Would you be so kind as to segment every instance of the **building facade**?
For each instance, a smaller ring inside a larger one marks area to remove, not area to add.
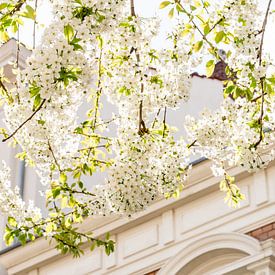
[[[192,172],[186,186],[178,199],[160,200],[153,204],[145,211],[137,214],[131,218],[111,217],[95,217],[85,220],[82,226],[83,231],[93,231],[95,237],[100,237],[109,232],[116,243],[116,248],[113,254],[106,256],[102,250],[98,249],[91,253],[87,247],[85,255],[80,258],[74,259],[70,256],[61,256],[47,240],[39,239],[23,247],[18,245],[8,248],[2,247],[0,254],[0,262],[2,266],[2,274],[35,275],[99,275],[103,274],[120,275],[134,274],[139,275],[202,275],[206,274],[213,275],[225,274],[230,275],[268,275],[275,274],[275,162],[271,163],[266,169],[254,174],[249,174],[239,167],[234,167],[229,170],[230,175],[234,176],[246,198],[239,208],[229,208],[224,202],[224,195],[219,189],[219,180],[212,176],[210,168],[212,162],[202,159],[194,159]],[[193,75],[190,103],[181,106],[179,112],[169,114],[173,125],[180,126],[185,114],[190,113],[196,116],[204,107],[217,108],[222,98],[222,83],[214,78],[210,79],[203,78],[198,75]],[[23,167],[13,159],[16,149],[3,147],[8,164],[14,169],[14,184],[20,185],[23,189],[22,196],[26,199],[34,199],[37,205],[42,206],[41,198],[36,194],[40,188],[38,179],[33,171]],[[8,61],[13,58],[16,42],[12,40],[3,48],[7,53],[0,64],[8,70]],[[21,54],[22,62],[29,53],[22,48]]]

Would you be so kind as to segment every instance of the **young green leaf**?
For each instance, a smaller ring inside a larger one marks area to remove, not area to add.
[[[225,35],[224,31],[221,31],[217,33],[215,37],[215,42],[218,43],[219,43],[224,39]]]
[[[36,13],[34,9],[29,5],[26,5],[26,9],[22,14],[23,17],[28,18],[34,20],[36,19]]]
[[[211,77],[214,71],[215,67],[215,61],[213,60],[209,60],[206,64],[206,75],[207,77]]]
[[[173,18],[174,14],[174,8],[173,8],[169,11],[168,16],[169,18]]]
[[[159,8],[162,9],[163,9],[172,3],[169,1],[164,1],[160,4]]]

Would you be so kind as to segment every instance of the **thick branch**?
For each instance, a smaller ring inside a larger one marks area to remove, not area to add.
[[[136,16],[135,9],[134,0],[131,0],[131,16],[135,16],[134,17]]]

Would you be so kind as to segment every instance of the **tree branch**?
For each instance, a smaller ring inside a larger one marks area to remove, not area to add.
[[[263,128],[264,107],[265,96],[264,85],[264,77],[261,77],[260,81],[261,89],[261,108],[259,120],[260,128],[260,136],[258,141],[254,144],[254,145],[255,150],[262,141],[264,137]],[[260,46],[258,55],[259,61],[259,66],[263,65],[262,64],[262,60],[263,48],[265,34],[268,18],[269,13],[271,6],[272,0],[269,0],[269,2],[266,11],[262,27],[261,32],[262,35],[261,38]]]
[[[3,15],[0,19],[0,21],[4,20],[5,18],[9,16],[13,16],[17,11],[20,11],[21,7],[24,5],[27,0],[21,0],[19,1],[18,1],[16,5],[15,5],[13,9]]]
[[[35,17],[33,25],[33,49],[37,48],[36,47],[36,26],[37,22]],[[38,0],[35,0],[35,7],[34,5],[35,14],[37,12]]]
[[[99,109],[99,102],[102,92],[101,82],[102,72],[102,60],[103,50],[101,47],[100,52],[98,67],[98,84],[96,96],[95,108],[94,121],[92,129],[94,133],[95,131],[96,126],[97,122],[97,118]]]
[[[13,98],[12,97],[9,93],[7,88],[3,82],[0,76],[0,86],[6,95],[9,101],[12,102],[13,102]]]
[[[61,168],[58,162],[56,157],[55,156],[54,152],[51,146],[49,139],[48,140],[48,146],[53,158],[56,165],[60,173],[62,172]]]
[[[163,125],[163,139],[165,136],[165,132],[167,127],[166,124],[167,109],[167,107],[165,107],[164,110]]]
[[[139,119],[138,134],[141,136],[146,133],[148,133],[148,129],[146,127],[145,123],[143,119],[143,102],[141,99],[139,106]],[[131,16],[136,17],[135,7],[134,0],[132,0],[130,1],[131,7]],[[135,51],[138,64],[140,61],[140,56],[136,49],[132,48],[131,51]],[[144,91],[144,86],[143,79],[142,76],[140,80],[141,82],[141,95]]]
[[[46,101],[46,99],[44,99],[39,106],[32,115],[25,120],[13,133],[6,138],[1,141],[4,142],[5,142],[14,136],[21,128],[35,116],[42,108]]]
[[[131,0],[131,8],[130,6],[131,10],[131,16],[136,17],[135,9],[134,0]]]

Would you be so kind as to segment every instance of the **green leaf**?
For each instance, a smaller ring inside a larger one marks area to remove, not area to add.
[[[207,35],[210,31],[210,27],[208,23],[206,23],[203,30],[205,35]]]
[[[17,225],[17,224],[16,220],[12,217],[8,217],[8,224],[12,226],[12,227],[16,227]]]
[[[174,14],[174,8],[173,8],[169,11],[168,16],[169,18],[173,18]]]
[[[206,75],[207,77],[211,77],[215,69],[215,61],[213,60],[209,60],[206,64]]]
[[[164,1],[160,4],[159,8],[162,9],[163,9],[172,3],[169,1]]]
[[[105,239],[108,241],[109,239],[110,241],[110,233],[108,232],[107,231]]]
[[[52,222],[49,222],[46,226],[45,231],[47,234],[51,233],[53,231],[54,227]]]
[[[14,241],[14,238],[11,232],[6,232],[4,236],[4,239],[7,245],[8,246],[12,245]]]
[[[205,24],[205,20],[204,19],[201,15],[197,14],[196,17],[204,24]]]
[[[199,41],[193,45],[193,49],[195,52],[199,52],[201,49],[203,45],[203,40],[202,40],[200,41]]]
[[[37,96],[36,94],[33,105],[33,110],[37,110],[37,109],[40,105],[42,101],[41,96],[40,98],[40,94],[38,94]]]
[[[69,25],[64,26],[64,32],[65,38],[66,38],[68,42],[72,41],[74,37],[74,30],[72,26],[68,24]]]
[[[46,122],[47,121],[42,120],[38,120],[38,124],[43,126]]]
[[[26,233],[25,235],[24,233],[20,235],[19,238],[18,238],[21,243],[21,244],[25,245],[27,241],[27,238]]]
[[[271,83],[271,84],[275,85],[275,75],[271,76],[273,77],[267,78],[265,79]]]
[[[31,98],[37,96],[39,93],[41,89],[40,87],[34,86],[30,86],[30,87],[29,91]]]
[[[20,159],[21,160],[25,160],[27,155],[26,156],[26,152],[22,152],[17,154],[16,153],[16,158]]]
[[[65,195],[63,198],[62,196],[61,203],[61,209],[63,209],[67,207],[68,205],[68,199]]]
[[[7,32],[5,30],[1,30],[3,31],[0,31],[0,42],[7,42],[9,40],[9,36]]]
[[[58,187],[52,190],[52,195],[54,199],[58,196],[60,195],[61,191],[62,190]]]
[[[180,14],[180,12],[184,12],[184,10],[180,4],[178,2],[176,5],[176,9]]]
[[[34,9],[29,5],[26,5],[26,9],[22,14],[23,17],[28,18],[34,20],[36,19],[36,13]]]
[[[227,96],[233,93],[235,92],[233,91],[237,88],[236,87],[235,85],[230,85],[229,87],[228,85],[224,91],[225,96]]]
[[[61,173],[60,176],[59,180],[61,184],[62,183],[63,184],[67,182],[67,175],[63,173]]]
[[[103,40],[101,36],[97,36],[97,38],[99,45],[99,49],[102,49],[103,47]]]
[[[218,43],[222,41],[225,36],[225,35],[224,31],[221,31],[217,33],[215,37],[215,42]]]
[[[7,3],[4,3],[0,4],[0,11],[7,7],[9,5]]]
[[[78,184],[81,189],[83,189],[84,185],[83,182],[79,181]]]
[[[235,99],[241,96],[244,96],[245,94],[244,90],[240,89],[242,88],[236,87],[236,89],[234,91],[233,96]]]

